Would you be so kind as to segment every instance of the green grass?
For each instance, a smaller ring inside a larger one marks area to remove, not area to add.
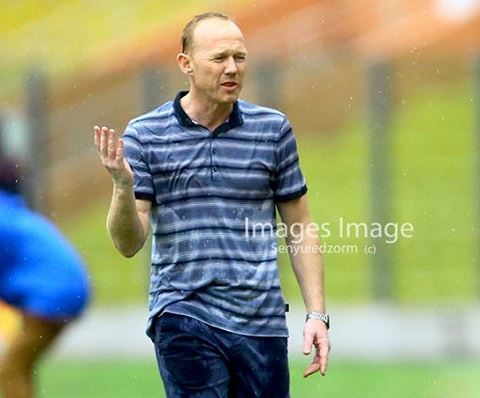
[[[307,358],[291,360],[291,398],[307,398],[360,398],[364,397],[413,398],[477,398],[480,393],[480,381],[478,377],[480,370],[480,362],[404,363],[387,363],[331,362],[327,376],[323,377],[315,375],[307,379],[302,378],[303,370],[307,363]],[[135,398],[164,397],[162,384],[159,378],[154,359],[150,361],[108,361],[76,362],[63,360],[50,362],[41,370],[39,388],[42,392],[39,396],[49,398]]]

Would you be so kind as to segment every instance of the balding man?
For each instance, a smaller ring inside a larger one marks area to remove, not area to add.
[[[178,94],[174,100],[130,122],[123,137],[119,139],[114,129],[95,127],[96,148],[114,183],[114,191],[108,217],[108,230],[117,249],[127,257],[134,255],[145,243],[151,219],[153,238],[149,318],[147,333],[154,342],[160,371],[168,397],[289,397],[289,379],[285,303],[281,293],[277,265],[277,244],[275,211],[277,207],[288,232],[296,227],[295,237],[288,235],[286,243],[306,250],[290,250],[292,263],[305,301],[307,316],[304,332],[304,353],[309,354],[313,346],[315,350],[314,359],[305,372],[305,376],[318,372],[325,375],[330,344],[327,331],[329,319],[325,309],[322,260],[318,250],[307,250],[319,244],[316,237],[308,233],[311,222],[308,212],[305,180],[300,169],[295,139],[287,118],[280,112],[240,100],[246,68],[247,52],[243,33],[229,17],[218,13],[207,13],[195,17],[183,28],[182,51],[177,57],[178,66],[189,81],[189,90]],[[299,231],[305,232],[299,240]]]

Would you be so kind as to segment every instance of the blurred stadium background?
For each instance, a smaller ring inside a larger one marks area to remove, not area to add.
[[[390,245],[362,237],[342,238],[335,227],[325,240],[342,252],[325,254],[327,299],[332,318],[332,358],[328,378],[302,381],[301,370],[307,361],[297,355],[303,317],[300,295],[286,257],[281,258],[282,285],[291,307],[292,397],[477,397],[480,392],[480,315],[479,212],[480,68],[480,0],[322,0],[152,1],[51,1],[21,0],[0,2],[0,150],[18,158],[28,169],[31,204],[55,221],[81,251],[91,269],[95,298],[84,320],[70,330],[52,355],[55,359],[42,373],[42,397],[153,397],[161,389],[149,343],[144,335],[148,281],[148,248],[132,260],[123,259],[113,249],[104,226],[112,186],[93,149],[93,124],[108,125],[121,131],[130,119],[170,99],[187,84],[174,64],[182,27],[194,14],[210,10],[226,12],[236,20],[246,35],[249,52],[249,78],[242,98],[282,109],[288,116],[297,135],[314,221],[336,226],[341,218],[350,222],[409,222],[415,227],[413,238],[402,238]],[[0,307],[0,335],[6,340],[12,327],[18,326],[9,311]],[[376,255],[364,254],[364,246],[375,243]]]

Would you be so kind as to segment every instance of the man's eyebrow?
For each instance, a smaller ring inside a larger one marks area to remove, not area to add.
[[[245,50],[224,50],[222,51],[214,52],[208,55],[208,58],[213,58],[220,57],[228,55],[241,55],[245,56],[247,55],[247,51]]]

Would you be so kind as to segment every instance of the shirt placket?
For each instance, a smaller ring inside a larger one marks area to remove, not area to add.
[[[210,156],[210,164],[211,176],[211,180],[215,180],[218,176],[217,151],[218,153],[215,137],[212,133],[209,138],[210,144],[209,152]]]

